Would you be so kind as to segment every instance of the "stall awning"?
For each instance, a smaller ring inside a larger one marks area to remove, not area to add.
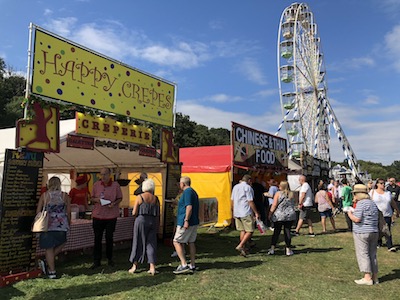
[[[232,145],[222,145],[220,146],[212,146],[196,147],[180,148],[179,154],[180,156],[180,160],[183,164],[182,169],[182,173],[211,173],[226,172],[231,170],[232,164]]]
[[[56,171],[69,171],[70,169],[85,170],[96,170],[103,166],[108,167],[127,167],[141,169],[144,167],[159,167],[163,165],[158,158],[139,155],[139,151],[132,151],[110,147],[95,147],[94,150],[90,150],[67,147],[66,138],[68,134],[74,134],[76,123],[75,119],[65,120],[60,121],[60,153],[45,153],[44,168]],[[15,128],[9,128],[0,130],[2,137],[0,144],[0,167],[2,168],[4,160],[5,149],[15,149]],[[119,141],[110,140],[114,143]],[[100,140],[106,140],[102,138]]]

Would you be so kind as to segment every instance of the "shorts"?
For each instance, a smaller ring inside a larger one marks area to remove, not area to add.
[[[235,217],[235,222],[236,228],[238,231],[253,232],[254,232],[255,228],[255,223],[251,215],[247,215],[249,216],[239,218]]]
[[[185,228],[181,226],[177,226],[173,241],[182,244],[189,243],[193,243],[196,241],[197,235],[197,231],[198,225],[193,225],[195,226],[189,226],[186,230]]]
[[[57,247],[63,244],[67,241],[67,232],[65,231],[47,231],[49,232],[44,232],[40,233],[39,242],[40,248],[43,249],[48,249]]]
[[[313,207],[304,207],[300,210],[299,219],[308,220],[306,219],[311,219],[311,216],[313,211]]]
[[[331,218],[332,216],[332,209],[329,209],[323,212],[319,212],[321,218],[322,217],[327,217]]]

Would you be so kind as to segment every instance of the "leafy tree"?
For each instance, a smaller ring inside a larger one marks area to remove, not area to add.
[[[24,78],[20,76],[14,74],[11,69],[7,70],[7,66],[2,58],[0,58],[0,128],[9,127],[15,126],[16,120],[23,116],[23,112],[20,106],[21,99],[24,95],[25,91],[25,86],[26,82]]]
[[[174,133],[174,141],[175,145],[181,148],[186,147],[208,146],[215,145],[226,145],[230,144],[230,131],[226,129],[222,128],[213,128],[209,129],[207,126],[198,124],[195,122],[190,120],[190,117],[181,113],[176,113],[176,119]],[[153,126],[153,144],[156,148],[160,148],[160,127],[156,126]]]

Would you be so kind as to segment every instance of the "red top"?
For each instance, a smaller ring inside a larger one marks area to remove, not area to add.
[[[88,188],[86,187],[82,189],[72,188],[69,194],[69,195],[71,199],[71,204],[73,204],[82,205],[86,207],[87,203],[87,196],[89,193]]]

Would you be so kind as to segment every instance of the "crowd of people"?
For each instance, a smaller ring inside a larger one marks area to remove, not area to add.
[[[327,219],[328,217],[333,231],[337,231],[334,217],[342,212],[345,216],[347,229],[353,233],[356,256],[360,271],[365,275],[355,282],[361,285],[371,285],[379,283],[378,278],[377,248],[382,247],[384,238],[389,252],[397,252],[392,239],[391,230],[395,217],[399,217],[399,200],[400,188],[396,183],[395,178],[390,178],[386,181],[380,178],[373,182],[351,186],[347,179],[333,180],[328,183],[321,180],[314,191],[303,174],[299,176],[300,189],[297,202],[287,181],[278,182],[273,179],[268,181],[268,186],[263,182],[246,174],[233,188],[231,193],[232,213],[235,227],[240,233],[236,249],[240,255],[246,257],[254,243],[252,238],[256,225],[273,230],[270,247],[266,254],[275,255],[280,234],[283,228],[286,256],[295,255],[292,245],[292,236],[299,236],[304,223],[308,224],[308,237],[316,237],[311,217],[316,209],[319,213],[323,234],[327,232]],[[155,193],[155,185],[153,179],[148,179],[146,173],[142,173],[138,181],[139,187],[135,192],[136,200],[133,209],[134,223],[132,247],[129,259],[132,265],[128,272],[133,274],[138,272],[138,265],[144,263],[146,258],[149,266],[147,272],[151,275],[157,274],[157,235],[160,219],[160,202]],[[48,183],[48,188],[40,198],[37,213],[46,205],[50,218],[48,231],[40,234],[39,241],[40,247],[45,249],[45,258],[42,262],[42,266],[49,278],[56,278],[55,259],[66,242],[71,216],[71,199],[80,194],[79,199],[86,199],[85,180],[77,178],[77,190],[72,190],[69,195],[61,191],[61,183],[59,177],[51,177]],[[119,204],[122,200],[122,193],[119,184],[111,179],[111,169],[102,167],[100,174],[101,178],[94,185],[89,199],[94,206],[92,214],[94,239],[92,270],[101,266],[102,254],[102,238],[105,231],[106,253],[109,266],[114,266],[113,255],[113,236],[119,212]],[[173,244],[180,264],[172,273],[177,274],[193,273],[196,269],[196,249],[195,245],[199,223],[199,198],[196,192],[191,186],[191,178],[182,176],[179,183],[181,192],[177,202],[176,217],[176,227],[173,239]],[[186,258],[185,246],[188,246],[190,262]]]
[[[269,180],[269,189],[263,191],[265,206],[252,204],[256,197],[252,187],[252,178],[248,175],[244,175],[240,182],[234,186],[232,193],[232,207],[236,228],[240,233],[240,240],[236,248],[242,256],[247,256],[251,247],[250,242],[256,224],[260,222],[259,217],[264,215],[260,208],[268,211],[265,225],[272,226],[274,231],[267,255],[274,255],[277,242],[282,228],[284,229],[285,252],[287,256],[292,256],[291,236],[298,236],[305,221],[308,226],[308,236],[315,237],[311,215],[316,208],[320,216],[323,234],[327,232],[326,219],[329,218],[333,231],[337,231],[334,217],[338,214],[344,213],[348,231],[353,233],[356,256],[360,271],[365,275],[354,283],[361,285],[371,285],[379,283],[378,277],[377,248],[382,247],[382,239],[384,236],[389,253],[398,251],[393,245],[391,230],[395,217],[399,218],[400,204],[400,186],[396,184],[395,178],[390,178],[386,181],[380,178],[370,182],[366,185],[362,184],[356,184],[352,187],[346,178],[339,180],[331,180],[329,185],[322,180],[318,183],[316,191],[313,192],[304,175],[299,176],[300,189],[298,202],[296,205],[292,192],[290,192],[286,181],[281,181],[278,186],[278,190],[274,192],[276,184],[273,180]],[[254,180],[258,189],[259,178]],[[295,211],[299,211],[298,219]],[[292,225],[296,228],[291,231]]]

